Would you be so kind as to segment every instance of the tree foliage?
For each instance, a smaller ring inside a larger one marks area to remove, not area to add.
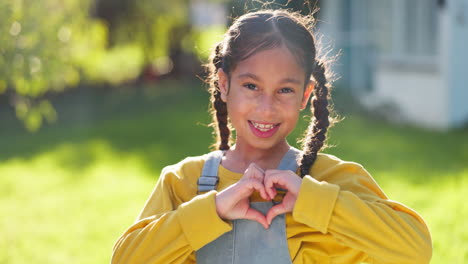
[[[99,25],[88,19],[89,0],[12,0],[0,2],[0,72],[0,93],[7,93],[16,110],[17,117],[23,120],[28,130],[35,130],[39,128],[44,118],[52,122],[56,117],[55,111],[48,101],[41,98],[47,91],[61,91],[65,88],[75,85],[80,81],[80,67],[78,63],[79,59],[99,45],[97,38],[101,37],[96,32]]]
[[[0,96],[7,97],[16,112],[17,117],[22,120],[28,130],[33,131],[39,129],[44,120],[51,122],[57,119],[57,113],[46,98],[50,92],[62,92],[68,88],[82,84],[86,85],[100,83],[106,83],[114,85],[136,79],[142,72],[149,68],[159,74],[167,73],[171,69],[182,74],[187,67],[197,59],[194,55],[197,51],[196,42],[207,43],[207,36],[193,30],[190,24],[190,0],[161,1],[155,0],[9,0],[0,2]]]
[[[95,15],[107,22],[109,33],[109,46],[113,46],[133,44],[139,47],[143,53],[144,64],[151,64],[158,57],[168,56],[171,44],[171,37],[173,37],[173,29],[189,25],[189,0],[183,0],[160,1],[148,0],[141,0],[137,1],[131,0],[97,0],[96,3]]]

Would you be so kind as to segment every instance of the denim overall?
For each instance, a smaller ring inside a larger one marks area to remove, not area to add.
[[[244,264],[246,263],[291,264],[291,260],[286,237],[285,215],[283,214],[275,217],[267,230],[262,225],[255,221],[244,219],[233,220],[233,230],[222,235],[196,252],[197,263],[203,263],[212,264],[221,263]],[[222,150],[209,153],[203,169],[202,174],[198,181],[198,191],[203,192],[215,190],[218,182],[218,170],[223,154]],[[289,170],[296,172],[298,166],[296,158],[300,153],[300,151],[291,147],[285,155],[280,163],[278,169],[283,170]],[[265,202],[252,202],[251,207],[265,215],[274,204],[270,201]]]

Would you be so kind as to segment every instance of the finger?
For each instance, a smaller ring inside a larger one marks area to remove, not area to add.
[[[298,175],[291,171],[285,170],[267,170],[265,174],[265,180],[268,179],[268,181],[272,181],[271,185],[278,187],[282,189],[286,189],[287,191],[291,191],[295,194],[297,194],[300,188],[300,186],[302,182],[302,180]]]
[[[265,172],[260,166],[255,163],[250,163],[246,170],[246,172],[248,171],[255,172],[257,171],[261,173],[262,174],[266,173]]]
[[[265,216],[258,211],[255,210],[249,207],[245,215],[245,219],[256,221],[262,225],[265,229],[268,229],[269,225]]]
[[[261,180],[263,180],[264,176],[264,170],[260,167],[254,163],[251,163],[246,170],[243,177],[249,178],[253,178]]]
[[[268,212],[266,216],[266,220],[268,225],[271,225],[272,220],[278,215],[283,214],[288,212],[287,207],[286,209],[283,203],[279,203],[281,204],[274,205]]]
[[[263,174],[265,174],[265,170],[255,163],[251,163],[252,166],[256,169]]]
[[[271,170],[267,170],[265,175],[264,182],[265,189],[271,199],[274,199],[277,193],[275,186],[276,183],[277,185],[278,179],[278,173],[274,172]]]
[[[248,182],[250,182],[251,188],[259,192],[261,197],[265,200],[269,200],[269,197],[262,182],[256,179],[252,179]]]
[[[269,189],[265,189],[268,190],[268,194],[270,199],[273,200],[276,196],[277,194],[277,190],[273,187]]]
[[[261,182],[263,182],[264,176],[264,170],[255,164],[252,167],[252,173],[248,176],[250,177],[259,180]]]
[[[275,187],[271,184],[272,185],[268,187],[266,186],[265,185],[265,190],[267,193],[270,199],[274,199],[276,196],[277,195],[277,191]]]

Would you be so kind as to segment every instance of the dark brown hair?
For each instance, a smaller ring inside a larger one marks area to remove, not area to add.
[[[313,115],[304,139],[302,140],[303,146],[303,154],[300,164],[300,173],[301,177],[308,174],[311,167],[315,161],[320,150],[324,147],[327,131],[331,122],[328,104],[330,84],[329,73],[324,60],[319,59],[317,55],[317,44],[312,30],[315,24],[312,14],[308,16],[304,16],[297,13],[285,10],[264,10],[246,14],[238,17],[225,34],[223,39],[216,46],[207,65],[209,73],[208,82],[210,84],[211,104],[213,123],[217,139],[214,148],[227,151],[230,147],[231,136],[226,103],[221,100],[217,75],[218,69],[222,69],[229,76],[239,62],[248,58],[257,52],[283,45],[289,49],[303,68],[306,74],[305,78],[306,82],[312,78],[316,83],[312,99],[311,108]]]

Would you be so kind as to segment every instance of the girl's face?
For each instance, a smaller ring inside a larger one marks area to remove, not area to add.
[[[228,114],[231,122],[236,131],[236,145],[245,145],[255,148],[265,150],[286,143],[286,137],[295,127],[301,110],[305,108],[313,88],[312,82],[308,81],[306,87],[305,73],[294,57],[286,47],[278,47],[259,52],[238,63],[234,71],[230,73],[230,78],[220,69],[218,74],[222,100],[227,103]]]

